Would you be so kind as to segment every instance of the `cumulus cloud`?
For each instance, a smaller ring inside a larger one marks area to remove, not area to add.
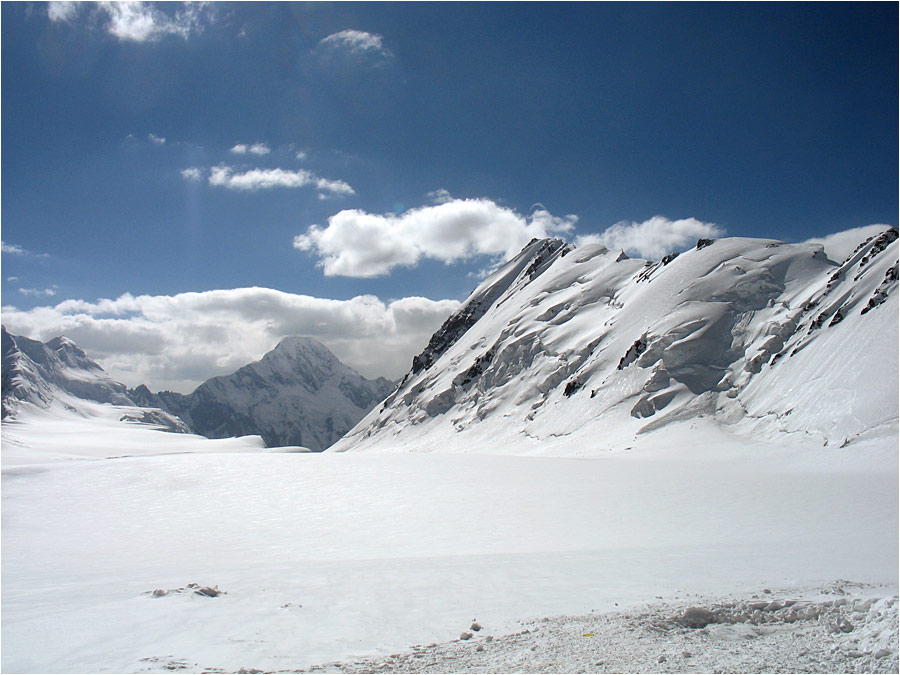
[[[264,143],[255,143],[250,145],[246,144],[237,144],[230,149],[230,153],[241,155],[248,154],[253,154],[258,156],[262,156],[270,153],[271,151],[269,147]]]
[[[412,357],[426,345],[431,335],[460,303],[456,301],[408,297],[386,303],[373,296],[361,296],[346,300],[333,300],[293,294],[265,288],[244,288],[160,296],[130,296],[93,301],[67,300],[53,306],[38,307],[25,311],[3,306],[3,322],[9,331],[44,341],[62,334],[74,340],[114,377],[133,387],[144,382],[153,390],[168,389],[187,392],[209,377],[228,373],[260,357],[286,336],[299,335],[315,337],[331,349],[340,359],[367,377],[385,376],[396,380],[409,370]]]
[[[166,138],[158,136],[152,133],[148,133],[148,138],[153,144],[160,145],[164,145],[166,142]]]
[[[573,215],[555,217],[541,207],[525,217],[488,199],[457,199],[440,204],[413,209],[400,214],[373,214],[358,210],[344,210],[329,218],[327,227],[311,225],[306,232],[295,237],[292,245],[299,250],[314,252],[319,258],[325,274],[331,276],[372,277],[383,275],[398,266],[414,266],[423,258],[430,258],[449,263],[479,255],[512,257],[530,240],[570,232],[578,218]]]
[[[311,186],[321,193],[328,193],[332,195],[354,195],[354,190],[350,185],[341,180],[333,180],[322,178],[309,171],[303,169],[292,171],[278,168],[270,169],[255,168],[241,173],[236,173],[232,167],[221,165],[211,168],[209,179],[209,185],[242,191],[253,191],[278,187],[289,188],[297,188],[307,186]]]
[[[703,222],[693,218],[682,219],[673,221],[661,216],[655,216],[641,223],[623,221],[608,228],[601,233],[578,236],[575,241],[576,245],[599,243],[612,250],[622,250],[631,255],[648,259],[658,259],[671,252],[688,248],[696,244],[697,239],[724,236],[724,230],[715,224]]]
[[[191,34],[201,32],[206,24],[212,19],[213,5],[203,2],[186,2],[171,16],[160,10],[155,4],[136,0],[122,0],[93,3],[69,2],[48,2],[48,17],[51,21],[72,23],[85,13],[94,21],[99,22],[107,32],[121,41],[144,42],[158,40],[167,35],[175,35],[187,39]]]

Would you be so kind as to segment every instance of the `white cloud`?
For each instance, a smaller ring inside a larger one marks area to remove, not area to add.
[[[319,48],[342,50],[355,54],[374,53],[388,53],[383,44],[383,36],[358,30],[345,30],[330,35],[322,39],[319,44]]]
[[[152,133],[148,133],[148,140],[157,145],[162,145],[166,143],[166,138],[158,136]]]
[[[835,233],[822,237],[809,239],[806,243],[817,243],[822,244],[827,256],[835,262],[842,263],[856,248],[860,244],[869,237],[879,235],[891,226],[883,224],[873,224]]]
[[[18,292],[27,296],[44,296],[51,297],[56,295],[58,286],[54,285],[53,287],[44,289],[30,288],[19,288]]]
[[[312,251],[318,255],[325,274],[331,276],[373,277],[386,274],[395,266],[414,266],[422,257],[441,260],[446,263],[481,255],[512,257],[532,238],[541,238],[571,231],[578,217],[574,216],[556,217],[544,209],[535,210],[530,217],[525,217],[488,199],[464,199],[410,210],[400,214],[372,214],[357,210],[344,210],[329,218],[327,227],[310,226],[305,234],[297,235],[292,243],[297,250]]]
[[[43,253],[35,253],[16,244],[10,244],[0,241],[0,253],[21,256],[28,259],[46,260],[50,258],[49,254]]]
[[[5,242],[0,241],[0,250],[3,253],[15,255],[25,255],[26,252],[21,246],[12,244],[8,244]]]
[[[9,331],[44,341],[61,334],[73,339],[114,377],[133,387],[144,382],[153,390],[168,389],[187,392],[209,377],[226,374],[260,357],[288,335],[312,336],[327,345],[340,359],[368,377],[383,376],[398,378],[408,371],[412,357],[426,345],[431,335],[460,304],[456,301],[409,297],[385,303],[373,296],[361,296],[346,300],[331,300],[261,288],[244,288],[162,296],[133,296],[127,293],[116,299],[101,299],[94,302],[67,300],[56,305],[23,310],[3,306],[3,322]]]
[[[385,44],[384,38],[380,35],[358,30],[344,30],[327,36],[321,40],[313,51],[320,67],[343,82],[347,78],[359,85],[359,81],[355,78],[364,74],[368,77],[373,71],[389,68],[394,62],[394,54]]]
[[[69,21],[75,18],[81,3],[72,1],[54,1],[48,3],[48,16],[51,21]]]
[[[441,204],[453,201],[453,198],[449,191],[443,188],[439,188],[426,194],[427,198],[434,204]]]
[[[319,177],[313,173],[303,169],[292,171],[278,168],[272,169],[253,169],[240,173],[235,173],[233,168],[225,165],[221,165],[211,168],[209,184],[213,186],[224,187],[232,190],[253,191],[278,187],[295,188],[310,186],[321,192],[336,195],[351,195],[355,192],[350,185],[341,180],[331,180]]]
[[[211,19],[214,7],[211,3],[201,2],[185,2],[171,17],[150,3],[133,0],[122,0],[118,1],[92,3],[68,2],[49,2],[48,7],[48,17],[52,22],[74,22],[85,9],[91,18],[98,19],[108,33],[123,41],[144,42],[157,40],[167,35],[175,35],[187,39],[191,34],[200,32]]]
[[[256,143],[251,145],[245,144],[237,144],[230,149],[230,153],[242,155],[250,153],[259,156],[265,155],[271,152],[270,148],[264,143]]]
[[[180,172],[182,177],[186,180],[193,182],[199,181],[203,179],[203,173],[200,168],[193,167],[189,167],[184,169]]]
[[[296,159],[302,161],[307,159],[307,153],[304,151],[298,151],[296,154]]]
[[[719,237],[724,235],[724,230],[717,225],[690,218],[672,221],[662,216],[655,216],[641,223],[623,221],[608,228],[601,233],[578,236],[575,241],[576,245],[599,243],[612,250],[624,250],[627,254],[649,259],[658,259],[673,251],[686,249],[694,245],[699,238]]]
[[[9,282],[14,282],[19,280],[19,277],[17,276],[11,276],[7,278],[8,283]]]

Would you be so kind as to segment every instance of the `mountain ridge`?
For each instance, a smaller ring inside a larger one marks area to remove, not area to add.
[[[451,340],[437,340],[439,348],[417,360],[396,391],[330,450],[490,449],[503,445],[540,453],[534,442],[565,445],[560,439],[589,439],[584,451],[626,447],[637,437],[679,422],[708,416],[737,433],[787,434],[818,439],[825,444],[845,444],[877,427],[897,425],[897,229],[887,228],[862,240],[843,261],[829,260],[821,243],[790,244],[770,239],[731,238],[700,240],[694,249],[656,261],[635,260],[599,245],[582,246],[537,263],[535,275],[524,273],[538,257],[536,241],[481,284],[445,326],[460,326]],[[488,307],[478,298],[492,297]],[[872,349],[859,348],[863,339]]]
[[[84,417],[92,417],[93,411],[85,402],[107,404],[119,408],[120,421],[133,422],[172,432],[189,433],[188,427],[178,418],[156,407],[138,406],[128,394],[126,386],[112,378],[70,339],[58,336],[45,343],[22,336],[13,336],[2,326],[2,417],[4,421],[15,418],[22,404],[34,406],[39,409],[48,409],[55,403],[61,404],[68,412]]]

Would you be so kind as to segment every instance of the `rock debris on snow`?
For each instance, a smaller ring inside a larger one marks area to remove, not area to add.
[[[751,609],[751,601],[722,599],[709,603],[710,609],[691,607],[678,611],[676,607],[663,603],[632,611],[534,620],[528,629],[497,638],[489,652],[479,644],[473,652],[457,642],[432,645],[424,651],[397,655],[390,662],[391,672],[629,672],[640,673],[665,672],[788,672],[882,673],[897,672],[898,597],[856,598],[844,605],[827,600],[825,589],[809,589],[796,602],[778,599],[781,609]],[[866,620],[848,633],[829,633],[827,626],[841,621],[845,612],[858,608]],[[327,669],[349,673],[381,671],[386,663],[374,658]],[[687,615],[701,616],[709,621],[703,628],[689,627],[681,621]],[[794,605],[805,610],[794,622],[786,618]],[[588,633],[595,635],[594,640],[584,640],[581,636]]]

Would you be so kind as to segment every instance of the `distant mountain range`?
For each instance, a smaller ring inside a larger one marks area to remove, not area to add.
[[[312,338],[292,337],[283,340],[260,360],[243,367],[229,375],[211,378],[187,395],[164,391],[154,395],[143,385],[126,393],[138,405],[163,409],[183,420],[194,432],[210,438],[221,438],[254,434],[260,435],[268,447],[285,446],[303,446],[313,450],[323,450],[335,442],[393,390],[395,383],[383,378],[368,380],[341,362],[323,345]]]
[[[170,392],[151,393],[144,385],[130,390],[110,377],[72,341],[64,337],[55,338],[45,343],[9,333],[2,328],[2,419],[14,418],[23,403],[47,409],[54,401],[63,403],[64,409],[74,414],[89,415],[82,401],[105,403],[134,409],[123,413],[123,419],[138,421],[173,432],[192,432],[211,438],[251,435],[260,435],[268,446],[301,446],[314,450],[323,450],[336,441],[392,390],[394,384],[383,378],[368,380],[340,362],[324,345],[310,338],[287,338],[259,361],[248,365],[230,375],[212,378],[187,395]]]
[[[895,228],[871,226],[852,245],[795,244],[748,238],[701,239],[693,249],[654,261],[637,260],[595,244],[575,248],[558,239],[536,240],[481,284],[433,336],[397,389],[330,450],[478,451],[595,453],[628,447],[639,436],[708,418],[727,431],[779,442],[792,438],[844,447],[870,434],[898,433],[898,234]]]

